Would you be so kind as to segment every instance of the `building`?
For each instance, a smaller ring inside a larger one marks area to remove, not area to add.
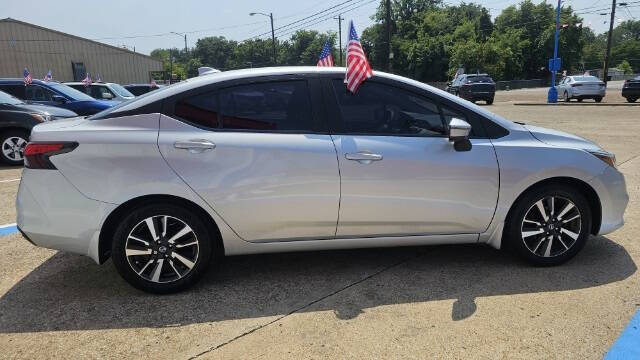
[[[51,69],[53,79],[59,81],[81,81],[89,71],[94,81],[98,74],[103,81],[125,84],[132,83],[150,83],[150,72],[163,70],[161,61],[136,52],[34,25],[10,18],[0,19],[0,78],[11,78],[22,77],[24,67],[28,68],[34,78],[42,78]]]

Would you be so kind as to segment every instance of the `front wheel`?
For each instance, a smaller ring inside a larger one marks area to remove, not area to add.
[[[11,130],[0,135],[0,145],[1,149],[0,154],[0,160],[4,163],[10,165],[22,165],[24,158],[24,150],[28,142],[29,136],[28,132],[20,130]]]
[[[563,95],[564,102],[569,102],[570,100],[570,98],[567,92],[565,91]]]
[[[603,98],[598,96],[599,97],[595,97],[594,99],[596,103],[600,103],[601,102]]]
[[[632,103],[636,102],[637,98],[628,97],[630,98],[626,98],[627,102]]]
[[[550,185],[531,190],[519,199],[508,218],[505,235],[507,235],[509,244],[519,255],[532,264],[540,266],[549,266],[562,264],[576,255],[584,246],[589,236],[591,225],[591,213],[586,197],[572,187],[561,185]]]
[[[486,102],[487,105],[492,105],[494,101],[494,98],[489,98],[491,99],[487,99]]]
[[[174,293],[192,286],[204,273],[212,258],[212,243],[214,239],[200,218],[189,210],[170,204],[150,204],[134,210],[122,220],[115,233],[112,245],[112,256],[114,264],[121,276],[133,286],[146,292],[159,293]]]

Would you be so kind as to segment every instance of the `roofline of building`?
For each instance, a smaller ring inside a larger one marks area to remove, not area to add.
[[[70,37],[76,39],[93,43],[99,45],[108,47],[113,49],[148,58],[149,59],[161,62],[161,60],[156,59],[148,55],[136,52],[123,48],[103,43],[93,40],[70,34],[66,33],[56,30],[29,23],[8,17],[9,18],[0,19],[0,23],[7,22],[12,22],[32,27],[37,29],[52,32],[64,36]]]

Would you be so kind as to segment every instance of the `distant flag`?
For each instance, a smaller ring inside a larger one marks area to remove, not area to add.
[[[85,79],[82,80],[82,82],[86,88],[92,84],[92,80],[89,73],[87,73]]]
[[[23,73],[25,86],[29,84],[31,84],[33,79],[31,74],[30,73],[27,68],[24,68],[24,69]]]
[[[355,93],[361,84],[367,79],[373,77],[372,70],[364,52],[352,20],[351,19],[349,29],[349,36],[347,46],[346,62],[347,66],[345,77],[345,82],[347,89],[353,93]]]
[[[50,69],[47,74],[44,76],[43,81],[48,82],[48,81],[52,81],[52,72]]]
[[[98,74],[97,73],[97,77],[96,82],[102,82],[101,76]]]
[[[317,66],[320,67],[333,67],[334,63],[330,45],[329,41],[328,39],[325,43],[320,55],[319,61],[317,62]]]

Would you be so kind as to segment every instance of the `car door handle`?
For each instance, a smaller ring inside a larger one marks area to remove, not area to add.
[[[351,153],[346,153],[344,157],[348,160],[358,161],[360,163],[365,164],[369,164],[374,161],[379,161],[383,159],[383,156],[379,154],[376,154],[365,151],[361,151],[363,152]]]
[[[197,139],[199,140],[178,141],[174,143],[174,147],[178,149],[183,149],[187,150],[191,153],[201,153],[207,150],[213,149],[217,146],[215,144],[207,140],[201,140]]]

